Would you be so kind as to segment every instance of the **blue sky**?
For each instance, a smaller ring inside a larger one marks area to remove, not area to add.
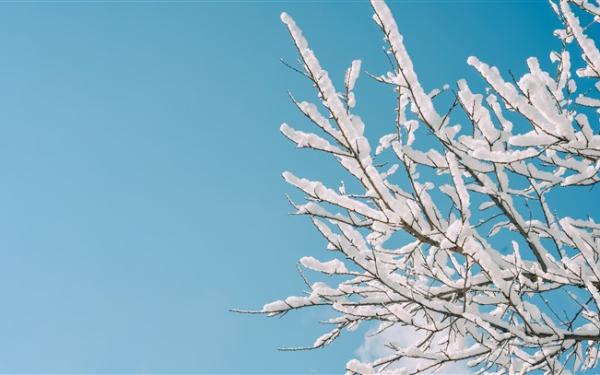
[[[300,256],[323,254],[324,244],[305,218],[291,217],[284,193],[292,191],[279,176],[287,168],[302,176],[335,180],[338,172],[323,156],[297,150],[277,132],[283,120],[300,129],[307,125],[295,111],[285,93],[291,89],[299,99],[314,99],[310,85],[279,62],[280,56],[293,63],[296,53],[278,14],[285,10],[297,20],[326,69],[340,82],[351,59],[361,58],[366,71],[380,74],[387,68],[381,35],[371,19],[372,9],[363,2],[141,2],[0,2],[0,307],[0,372],[339,372],[361,343],[365,329],[344,337],[326,350],[300,353],[277,353],[276,347],[308,345],[325,329],[315,322],[327,315],[323,310],[290,315],[278,320],[227,313],[230,307],[257,308],[272,300],[301,292],[303,285],[294,268]],[[535,54],[545,61],[551,48],[556,46],[551,33],[558,25],[546,2],[428,1],[399,1],[390,3],[424,85],[428,89],[465,77],[476,78],[464,61],[471,54],[506,69],[523,72],[525,58]],[[374,140],[392,128],[393,93],[363,76],[357,85],[358,110]]]

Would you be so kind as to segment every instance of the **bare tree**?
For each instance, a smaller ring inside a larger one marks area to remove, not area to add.
[[[348,373],[398,371],[412,374],[435,371],[447,362],[466,361],[476,371],[488,373],[568,372],[593,368],[597,364],[600,339],[600,226],[593,219],[561,216],[548,200],[556,190],[573,191],[594,185],[600,180],[600,136],[598,132],[600,105],[600,52],[588,33],[600,20],[600,6],[584,0],[559,0],[550,4],[564,26],[555,32],[562,48],[549,56],[557,71],[550,73],[543,70],[535,57],[527,59],[528,72],[518,79],[472,57],[467,60],[488,85],[484,95],[473,93],[464,79],[457,82],[456,87],[426,92],[419,81],[392,14],[383,2],[372,0],[373,18],[385,36],[394,70],[374,78],[392,88],[397,98],[395,129],[380,139],[375,151],[364,134],[365,125],[353,111],[355,100],[354,87],[362,64],[357,59],[346,72],[345,89],[338,92],[290,15],[281,14],[304,64],[300,71],[316,88],[319,105],[291,98],[300,111],[318,128],[320,134],[300,132],[283,123],[281,132],[299,147],[313,149],[331,155],[358,183],[334,189],[285,171],[284,179],[306,195],[306,203],[292,203],[297,214],[308,215],[335,258],[324,262],[309,256],[299,260],[304,267],[328,275],[337,275],[338,285],[307,282],[308,294],[269,303],[256,312],[273,316],[313,306],[328,306],[337,314],[329,321],[333,329],[318,338],[310,348],[320,348],[333,342],[341,333],[369,320],[380,322],[378,333],[400,324],[423,332],[422,340],[407,348],[389,341],[390,355],[367,364],[353,359],[346,364]],[[418,149],[418,137],[426,132],[435,138],[437,146],[428,150]],[[419,365],[401,370],[403,358],[419,359]],[[381,166],[375,160],[392,154],[396,164]],[[438,96],[451,103],[441,112]],[[590,202],[591,209],[598,215],[600,201]]]

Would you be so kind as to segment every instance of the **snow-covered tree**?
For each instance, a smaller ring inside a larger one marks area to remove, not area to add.
[[[297,214],[309,216],[331,252],[326,261],[309,256],[300,259],[301,266],[333,277],[337,284],[307,281],[308,293],[267,304],[258,312],[272,316],[314,306],[328,306],[336,315],[328,321],[333,329],[318,338],[310,348],[320,348],[333,342],[341,333],[369,320],[379,322],[378,334],[398,325],[409,326],[421,333],[418,341],[407,347],[389,340],[390,355],[365,363],[351,359],[347,364],[348,373],[400,372],[415,373],[434,371],[447,363],[464,361],[475,371],[488,373],[569,372],[593,368],[597,364],[600,339],[600,226],[593,217],[575,218],[562,215],[551,203],[553,194],[574,194],[599,182],[600,158],[600,52],[590,34],[600,19],[600,4],[584,0],[557,0],[549,3],[564,27],[554,32],[562,49],[550,53],[551,72],[544,71],[536,57],[527,59],[528,72],[518,79],[472,56],[467,61],[478,72],[487,87],[483,93],[474,93],[465,80],[429,92],[421,85],[394,18],[384,2],[372,0],[373,18],[383,33],[394,69],[374,78],[392,88],[397,98],[395,126],[374,147],[364,134],[365,125],[354,112],[356,99],[354,89],[362,63],[354,60],[345,75],[345,88],[337,90],[293,19],[285,13],[281,15],[304,64],[300,70],[315,87],[318,102],[292,101],[317,129],[316,133],[304,132],[283,124],[280,131],[299,147],[313,149],[331,155],[356,181],[335,188],[285,172],[282,177],[306,196],[305,203],[292,203]],[[428,132],[437,145],[423,147],[418,138]],[[589,202],[593,214],[599,214],[600,202]],[[418,359],[410,366],[402,368],[404,358]]]

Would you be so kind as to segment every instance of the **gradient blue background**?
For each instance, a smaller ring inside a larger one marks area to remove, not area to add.
[[[285,9],[302,27],[324,65],[339,82],[352,58],[363,58],[363,69],[378,74],[387,70],[381,34],[372,21],[370,5],[360,2],[48,2],[0,2],[0,372],[340,372],[361,342],[365,329],[343,337],[328,349],[305,353],[277,353],[276,347],[309,344],[326,329],[315,322],[327,315],[322,311],[291,314],[280,320],[227,313],[228,307],[260,308],[263,303],[304,290],[294,264],[303,255],[323,255],[324,244],[305,218],[292,217],[283,193],[292,191],[279,176],[285,168],[312,178],[336,178],[323,156],[297,150],[277,132],[282,120],[302,129],[307,125],[290,103],[285,92],[290,89],[301,99],[314,99],[310,84],[278,62],[281,56],[293,63],[297,56],[278,14]],[[559,26],[546,2],[424,1],[390,3],[423,83],[429,89],[465,77],[476,78],[464,61],[472,54],[506,69],[523,72],[527,56],[538,55],[544,62],[555,43],[551,32]],[[392,129],[392,91],[363,76],[357,85],[358,111],[364,118],[373,140]]]

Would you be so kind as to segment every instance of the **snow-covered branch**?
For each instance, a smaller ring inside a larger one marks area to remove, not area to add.
[[[354,60],[345,74],[344,87],[338,91],[291,16],[281,14],[301,58],[304,73],[316,90],[319,105],[291,99],[315,127],[316,133],[297,130],[284,123],[280,131],[299,147],[314,149],[331,156],[358,182],[352,187],[333,188],[285,171],[284,179],[305,194],[307,204],[292,203],[296,214],[309,216],[331,252],[323,261],[311,256],[300,259],[301,266],[329,277],[335,274],[337,286],[315,281],[306,295],[269,303],[257,312],[271,316],[316,306],[327,306],[337,315],[328,322],[335,326],[306,348],[320,348],[331,343],[345,330],[353,330],[360,322],[379,321],[384,328],[402,324],[426,333],[424,339],[408,347],[389,342],[390,355],[365,364],[354,359],[347,363],[348,373],[369,373],[399,370],[405,358],[419,359],[417,368],[405,368],[406,373],[431,372],[450,362],[465,361],[477,371],[507,373],[578,371],[596,366],[600,341],[600,226],[592,217],[574,218],[560,214],[549,198],[558,189],[577,189],[600,182],[600,136],[598,131],[600,107],[600,53],[589,33],[600,20],[600,7],[587,0],[563,0],[550,4],[565,27],[555,32],[562,50],[550,53],[556,74],[544,71],[536,57],[527,59],[528,72],[518,79],[472,56],[467,60],[488,87],[485,93],[475,93],[464,79],[457,82],[455,91],[445,87],[427,92],[420,82],[390,9],[380,0],[372,0],[373,18],[383,33],[395,69],[375,78],[393,88],[397,97],[396,122],[374,147],[364,134],[364,122],[354,111],[356,100],[354,89],[362,64]],[[428,150],[419,149],[419,133],[426,130],[436,138],[437,146]],[[393,166],[385,168],[375,162],[382,157],[395,158]],[[450,96],[451,107],[439,108],[436,97]],[[460,120],[454,120],[455,110],[462,113]],[[576,308],[563,309],[565,301]]]

